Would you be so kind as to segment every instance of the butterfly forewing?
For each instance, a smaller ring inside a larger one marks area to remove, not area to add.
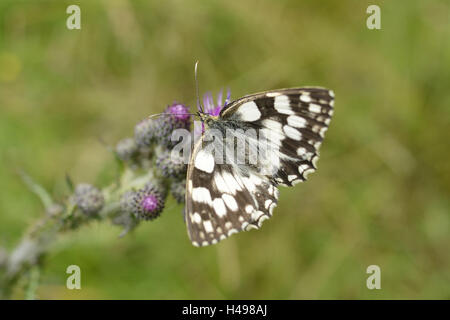
[[[276,90],[247,96],[235,101],[222,110],[221,116],[224,121],[230,119],[252,125],[260,130],[262,137],[266,137],[271,143],[274,156],[279,162],[277,172],[269,177],[281,185],[291,186],[306,179],[307,175],[313,172],[316,168],[316,162],[318,158],[318,150],[322,142],[333,113],[334,95],[332,91],[322,88],[300,88]]]
[[[251,144],[259,149],[262,139],[270,146],[268,154],[259,158],[256,164],[238,164],[235,159],[226,158],[224,162],[217,162],[209,146],[213,143],[223,143],[217,140],[206,142],[204,138],[208,133],[207,129],[194,148],[188,168],[186,187],[186,220],[189,237],[194,245],[199,246],[213,244],[237,232],[260,227],[262,222],[271,216],[278,199],[277,185],[291,186],[306,179],[307,175],[315,170],[318,151],[331,119],[333,111],[333,92],[322,88],[298,88],[270,91],[246,96],[229,104],[222,111],[214,126],[222,130],[235,128],[256,129],[259,133],[258,140],[249,139]]]

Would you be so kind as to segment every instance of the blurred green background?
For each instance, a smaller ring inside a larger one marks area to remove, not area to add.
[[[230,86],[233,98],[263,90],[317,84],[333,89],[336,95],[335,115],[322,148],[319,169],[307,183],[283,190],[274,216],[261,230],[239,234],[215,246],[199,249],[191,246],[180,213],[181,207],[171,198],[161,218],[141,225],[135,232],[119,240],[120,229],[106,222],[96,223],[60,237],[47,257],[37,296],[42,299],[187,299],[311,299],[450,298],[450,164],[449,136],[450,120],[450,5],[448,1],[225,1],[143,1],[0,1],[0,245],[10,248],[17,244],[23,232],[44,213],[38,199],[26,189],[15,172],[20,167],[60,198],[66,191],[63,178],[67,171],[76,181],[105,185],[116,176],[114,160],[99,139],[112,145],[121,138],[132,135],[134,124],[175,100],[195,105],[193,62],[200,60],[200,89],[214,92]],[[82,271],[82,289],[69,291],[65,286],[67,265],[78,264]],[[66,6],[80,4],[82,30],[66,29]],[[381,266],[381,290],[366,289],[366,268],[373,264]],[[381,30],[368,30],[366,9],[371,3],[381,6]]]

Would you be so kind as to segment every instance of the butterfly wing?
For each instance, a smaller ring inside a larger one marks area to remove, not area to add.
[[[198,141],[194,148],[188,168],[186,184],[186,222],[189,236],[194,246],[202,246],[216,243],[237,232],[260,227],[262,222],[271,216],[278,199],[277,185],[291,186],[306,179],[307,175],[315,170],[318,157],[318,150],[328,127],[333,111],[333,92],[322,88],[296,88],[271,91],[246,96],[229,104],[221,112],[218,123],[222,126],[253,128],[260,132],[260,137],[268,141],[270,151],[267,157],[262,157],[256,165],[251,166],[239,165],[232,161],[216,162],[211,148],[212,144],[220,144],[220,138],[210,142],[204,139],[208,132]],[[227,146],[219,145],[226,150]],[[261,142],[255,140],[257,145]]]
[[[211,142],[205,142],[203,136],[197,143],[193,151],[187,174],[185,218],[189,237],[193,245],[202,246],[214,244],[237,232],[254,228],[259,228],[264,220],[271,216],[278,199],[278,189],[267,179],[252,171],[243,172],[236,164],[230,163],[219,164],[214,161],[214,157],[208,146]]]
[[[220,116],[225,121],[241,121],[259,130],[262,136],[268,140],[272,151],[270,175],[266,175],[279,185],[290,186],[307,179],[307,175],[315,171],[318,158],[318,151],[333,115],[334,93],[326,88],[306,87],[299,88],[275,90],[246,96],[229,104],[221,112]]]

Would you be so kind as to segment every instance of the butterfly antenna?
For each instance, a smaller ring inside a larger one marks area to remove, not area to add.
[[[195,66],[194,73],[196,89],[197,105],[198,110],[202,113],[204,113],[204,111],[202,107],[200,102],[199,91],[198,76],[197,78],[198,68],[199,61],[196,61]]]
[[[194,116],[198,116],[198,114],[190,113],[176,113],[178,114],[172,113],[156,113],[158,114],[154,114],[147,117],[149,119],[161,116],[165,116],[182,115],[190,115],[196,117]]]

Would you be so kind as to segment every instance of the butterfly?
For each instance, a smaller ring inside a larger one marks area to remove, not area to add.
[[[318,151],[333,114],[334,94],[332,90],[316,87],[295,88],[274,90],[248,95],[227,104],[217,116],[199,113],[205,128],[203,134],[195,144],[190,157],[187,170],[185,204],[185,217],[189,238],[194,246],[204,246],[214,244],[236,233],[260,228],[263,221],[271,217],[279,199],[279,186],[292,186],[307,179],[307,175],[315,171],[318,158]],[[233,155],[238,151],[250,157],[253,149],[253,162],[248,161],[240,162]],[[239,146],[234,142],[228,143],[230,139],[245,137],[244,144]],[[211,132],[219,133],[224,139],[211,138]],[[223,161],[217,157],[217,150],[222,150]],[[264,145],[268,151],[264,155],[261,150]],[[257,132],[257,136],[246,134],[246,132]]]

